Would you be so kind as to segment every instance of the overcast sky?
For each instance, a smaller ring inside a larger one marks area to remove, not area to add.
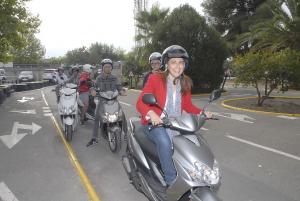
[[[89,47],[91,43],[99,42],[107,44],[112,44],[129,52],[134,45],[134,21],[133,14],[134,0],[31,0],[27,5],[29,9],[34,15],[38,14],[42,22],[40,28],[40,32],[37,36],[46,49],[46,58],[53,57],[62,56],[69,50],[84,46]],[[181,4],[187,3],[194,7],[198,12],[202,14],[202,9],[200,5],[203,0],[149,0],[148,8],[154,3],[158,1],[161,7],[173,9]]]

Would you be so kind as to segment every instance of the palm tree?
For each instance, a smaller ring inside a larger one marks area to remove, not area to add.
[[[160,9],[160,8],[158,4],[154,4],[150,10],[151,11],[143,11],[139,12],[136,18],[136,25],[139,30],[140,30],[138,35],[136,36],[135,40],[140,42],[144,45],[147,46],[147,45],[152,43],[154,34],[156,29],[158,28],[158,24],[165,18],[169,11],[169,9]]]
[[[267,19],[263,21],[258,23],[250,28],[250,32],[245,34],[241,35],[239,43],[242,43],[248,41],[249,45],[256,51],[264,49],[270,49],[276,51],[287,48],[295,49],[296,50],[300,50],[300,0],[269,0],[262,6],[271,11],[273,16],[271,19]]]

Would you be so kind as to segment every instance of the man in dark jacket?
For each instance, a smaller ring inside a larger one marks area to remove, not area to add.
[[[99,92],[113,91],[118,90],[119,94],[122,95],[126,95],[118,78],[115,76],[111,74],[113,68],[113,64],[111,60],[109,59],[103,59],[101,62],[102,69],[102,73],[96,78],[96,81],[95,86]],[[100,120],[100,114],[102,107],[101,98],[96,108],[94,125],[92,139],[88,142],[87,146],[90,147],[88,146],[94,145],[98,143],[98,132]],[[96,91],[92,88],[91,92],[93,96],[96,96]]]

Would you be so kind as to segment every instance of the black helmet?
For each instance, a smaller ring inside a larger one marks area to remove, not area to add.
[[[185,62],[185,71],[188,67],[188,62],[189,56],[186,50],[182,47],[178,45],[173,45],[168,47],[167,47],[163,52],[161,60],[161,68],[165,69],[165,64],[170,60],[168,59],[175,58],[183,58]]]
[[[79,72],[79,68],[77,66],[73,66],[71,69],[72,72],[77,71]]]
[[[106,58],[105,60],[104,58],[101,62],[101,64],[102,68],[105,64],[110,64],[113,68],[113,63],[111,59]]]
[[[157,52],[153,52],[149,57],[149,62],[150,64],[152,60],[161,60],[162,55],[160,54],[162,53]]]

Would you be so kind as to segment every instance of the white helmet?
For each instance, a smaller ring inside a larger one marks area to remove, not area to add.
[[[84,64],[83,67],[83,72],[91,73],[92,71],[91,65],[89,64]]]
[[[157,52],[153,52],[149,57],[149,62],[150,64],[152,60],[161,60],[162,55],[160,54],[162,53]]]

